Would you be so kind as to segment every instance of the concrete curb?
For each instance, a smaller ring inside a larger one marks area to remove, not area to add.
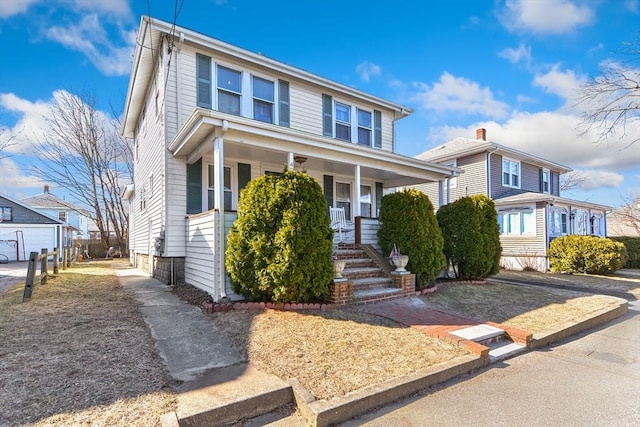
[[[559,327],[544,331],[534,334],[529,347],[531,350],[543,347],[584,331],[606,323],[627,313],[628,309],[628,302],[621,298],[617,298],[620,302],[618,306],[613,307],[600,310],[585,317],[577,322],[574,321],[568,322]]]
[[[309,393],[295,380],[289,381],[293,388],[297,406],[302,416],[314,427],[323,427],[346,421],[377,407],[382,406],[410,395],[415,392],[436,384],[442,383],[477,368],[484,366],[484,361],[482,357],[474,355],[460,357],[401,377],[394,378],[377,385],[367,387],[350,393],[346,395],[328,400],[317,400]]]

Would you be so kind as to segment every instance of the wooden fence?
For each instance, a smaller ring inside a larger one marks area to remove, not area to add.
[[[30,299],[34,288],[36,284],[43,285],[47,284],[48,272],[48,258],[53,255],[53,274],[58,274],[60,268],[59,255],[59,249],[55,248],[51,252],[46,248],[42,248],[40,254],[37,252],[31,252],[29,257],[28,264],[27,275],[25,281],[25,287],[23,295],[23,302]],[[79,254],[79,247],[62,247],[62,269],[64,270],[74,265]],[[40,262],[40,274],[36,276],[37,262]]]

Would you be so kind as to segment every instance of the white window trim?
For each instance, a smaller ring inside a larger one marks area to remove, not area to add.
[[[374,132],[375,122],[374,124],[375,119],[373,110],[368,109],[359,107],[355,107],[355,118],[351,120],[355,123],[355,136],[353,140],[356,144],[364,146],[373,147],[374,143],[373,141],[374,137]],[[359,128],[361,128],[369,130],[369,134],[370,136],[368,145],[364,145],[359,143],[359,137],[358,132]],[[358,113],[360,111],[370,114],[370,121],[371,125],[368,128],[359,124],[359,120]]]
[[[251,74],[250,77],[251,86],[250,84],[251,106],[251,118],[256,120],[254,113],[254,101],[256,100],[267,103],[271,103],[273,112],[271,124],[279,123],[279,111],[278,107],[279,101],[279,83],[277,79],[269,78],[261,75],[255,74]],[[254,87],[254,77],[266,81],[273,83],[273,101],[266,100],[261,98],[255,97],[253,91]],[[263,123],[270,123],[259,120],[257,120]]]
[[[333,107],[333,136],[334,138],[344,142],[354,142],[354,128],[353,124],[354,118],[354,106],[342,101],[334,99],[332,109]],[[349,129],[350,140],[345,140],[337,137],[337,130],[338,124],[347,125],[348,123]],[[349,111],[349,122],[338,120],[337,115],[337,107],[339,103],[342,106],[347,107]],[[357,128],[356,130],[356,139],[357,137]]]
[[[542,187],[543,193],[548,194],[552,193],[551,192],[551,173],[549,169],[543,167],[542,172]],[[545,192],[544,187],[545,181],[544,178],[546,172],[547,179],[546,183],[548,188]]]
[[[501,231],[500,236],[518,237],[530,237],[536,235],[537,225],[537,218],[535,206],[527,205],[525,206],[521,206],[509,208],[503,208],[498,211],[498,219]],[[518,214],[517,225],[517,230],[509,232],[508,222],[509,215],[514,215]],[[525,214],[530,214],[533,222],[530,232],[524,232],[524,218]]]
[[[517,160],[506,157],[502,157],[501,169],[502,171],[501,176],[501,180],[503,187],[516,188],[520,189],[522,184],[522,171],[521,162]],[[516,186],[512,185],[511,182],[512,181],[511,166],[512,162],[518,165],[518,185]],[[509,168],[509,183],[505,185],[504,179],[504,175],[505,171],[504,166],[504,161],[509,162],[510,167]]]
[[[215,106],[215,110],[221,112],[219,104],[219,92],[220,90],[240,96],[239,106],[240,106],[239,116],[246,117],[247,106],[243,104],[247,102],[247,98],[243,92],[247,90],[247,86],[252,91],[251,84],[248,84],[247,79],[250,81],[250,77],[244,71],[239,69],[234,65],[230,65],[219,62],[214,62],[212,59],[212,85],[211,83],[213,93],[212,100],[212,105]],[[237,92],[223,88],[218,87],[218,67],[222,67],[232,71],[240,73],[240,92]],[[222,112],[226,114],[234,114],[232,113]],[[250,97],[251,101],[254,98]]]
[[[208,181],[209,175],[209,166],[214,166],[213,161],[203,158],[202,165],[202,188],[206,190],[202,192],[202,210],[203,212],[208,210],[208,195],[210,187]],[[231,208],[231,210],[237,210],[237,204],[238,194],[237,185],[237,180],[234,173],[235,171],[236,164],[227,163],[225,162],[223,167],[230,169]]]

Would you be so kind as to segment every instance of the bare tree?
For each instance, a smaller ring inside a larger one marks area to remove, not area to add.
[[[623,205],[608,215],[608,226],[611,235],[622,236],[640,236],[640,193],[629,193],[623,197]]]
[[[586,180],[586,178],[583,172],[579,170],[572,170],[572,171],[565,173],[560,176],[560,191],[569,191],[578,187]]]
[[[619,62],[607,61],[603,63],[600,76],[591,79],[581,87],[577,104],[583,107],[584,111],[579,129],[581,135],[594,132],[597,137],[596,143],[608,142],[610,139],[619,140],[629,136],[630,140],[624,149],[640,140],[640,37],[633,42],[629,43],[619,53],[626,56],[625,60]]]
[[[14,139],[16,135],[12,135],[8,137],[3,137],[3,135],[9,131],[5,128],[0,128],[0,160],[5,159],[3,158],[11,157],[10,153],[6,150],[17,143]]]
[[[33,166],[34,173],[45,181],[52,182],[67,190],[74,199],[90,207],[92,217],[100,232],[103,247],[107,250],[110,246],[109,237],[113,234],[121,251],[127,251],[128,210],[121,197],[121,188],[132,181],[132,155],[130,145],[119,135],[117,121],[96,109],[94,97],[86,93],[82,94],[58,91],[50,109],[50,113],[46,120],[49,127],[46,141],[34,141],[34,153],[38,160]]]

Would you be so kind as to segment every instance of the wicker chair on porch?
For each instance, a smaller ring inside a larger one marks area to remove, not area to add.
[[[344,240],[343,232],[349,232],[353,230],[353,228],[346,220],[345,212],[344,208],[330,208],[331,228],[339,233],[340,241],[341,242],[345,241]]]

